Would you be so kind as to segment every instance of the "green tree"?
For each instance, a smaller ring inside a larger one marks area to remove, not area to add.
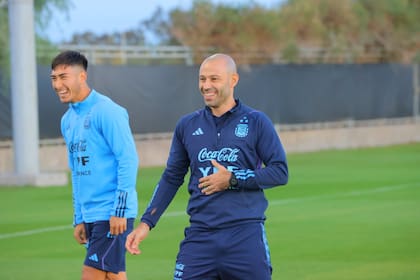
[[[79,33],[73,34],[72,38],[66,43],[70,44],[93,45],[126,45],[130,46],[139,45],[144,45],[145,39],[143,33],[138,29],[132,29],[122,32],[117,32],[100,34],[96,34],[90,31],[85,32],[83,33]]]
[[[173,9],[170,13],[167,28],[180,44],[191,47],[195,51],[197,60],[208,52],[220,51],[231,52],[240,63],[281,61],[292,62],[356,63],[375,62],[412,62],[416,56],[420,58],[420,0],[382,0],[378,1],[366,0],[286,0],[268,9],[260,6],[252,1],[246,5],[214,4],[208,0],[195,0],[190,10]]]
[[[276,31],[279,21],[276,10],[267,9],[253,2],[246,5],[220,4],[214,4],[210,1],[206,0],[197,0],[193,2],[191,10],[187,10],[175,9],[171,11],[169,16],[172,28],[171,33],[181,44],[191,47],[195,53],[198,61],[209,52],[228,52],[232,54],[239,63],[250,63],[262,57],[258,54],[269,57],[276,54],[279,42],[279,38],[276,35]]]
[[[149,19],[147,19],[140,23],[140,28],[144,34],[149,32],[153,37],[153,41],[157,41],[158,44],[163,45],[180,45],[180,43],[173,35],[171,31],[172,26],[170,20],[166,20],[162,7],[158,6]]]
[[[355,3],[355,12],[358,16],[359,28],[359,44],[362,45],[366,53],[379,52],[380,60],[385,62],[390,61],[412,62],[415,56],[419,54],[420,44],[420,0],[386,0],[378,1],[360,0]]]
[[[9,82],[10,78],[9,69],[10,64],[9,59],[10,55],[9,34],[8,9],[7,1],[0,1],[0,68],[1,76],[0,84],[1,94],[5,95],[9,94]],[[52,14],[58,12],[62,13],[66,15],[66,11],[70,8],[72,4],[71,0],[34,0],[35,23],[38,30],[41,30],[49,24]],[[40,49],[52,49],[54,47],[48,40],[37,34],[36,39],[37,50]],[[44,54],[38,54],[38,61],[44,62],[47,58]]]
[[[8,36],[9,32],[8,28],[7,5],[7,3],[1,0],[0,5],[0,94],[4,95],[9,92],[8,81],[10,76],[8,71],[9,65],[9,43]]]
[[[357,33],[357,19],[352,10],[353,0],[342,0],[338,1],[332,0],[316,0],[310,1],[296,0],[286,2],[280,12],[281,23],[281,33],[287,42],[294,42],[299,48],[301,60],[305,61],[305,58],[312,59],[316,57],[318,62],[344,62],[350,60],[357,52],[358,48],[355,36]],[[343,56],[342,53],[347,53],[347,56]]]

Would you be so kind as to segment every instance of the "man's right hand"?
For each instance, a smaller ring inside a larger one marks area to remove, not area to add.
[[[74,231],[73,233],[74,237],[79,244],[85,244],[87,243],[86,232],[84,223],[80,223],[82,224],[79,224],[74,227]]]
[[[127,237],[125,246],[128,252],[133,255],[137,255],[141,253],[141,250],[139,250],[139,245],[148,235],[150,231],[150,228],[146,223],[142,222],[138,225],[138,227],[133,230]]]

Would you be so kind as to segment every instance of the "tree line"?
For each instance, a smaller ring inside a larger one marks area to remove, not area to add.
[[[189,9],[174,8],[165,14],[159,6],[150,17],[129,30],[107,34],[97,34],[90,32],[74,34],[71,39],[63,44],[124,45],[135,46],[152,44],[146,35],[153,38],[153,44],[187,46],[192,50],[194,59],[199,62],[204,54],[215,52],[226,52],[235,56],[239,63],[266,63],[270,62],[285,63],[411,63],[420,61],[420,0],[284,0],[269,8],[252,1],[246,4],[214,3],[208,0],[194,0]],[[72,5],[71,0],[34,0],[37,30],[41,30],[48,25],[53,11],[65,15]],[[7,8],[6,1],[0,1],[0,66],[7,69],[9,54]],[[56,50],[56,46],[41,34],[37,34],[36,42],[38,51],[46,48]],[[38,55],[38,59],[44,59],[47,64],[49,57]]]
[[[420,0],[287,0],[269,8],[252,1],[247,4],[215,4],[208,0],[195,0],[189,10],[174,8],[166,15],[160,7],[146,20],[139,23],[137,27],[122,33],[104,34],[93,34],[89,32],[74,35],[68,44],[120,44],[135,45],[148,44],[145,34],[151,33],[160,45],[178,45],[187,46],[192,49],[197,61],[202,59],[203,53],[214,52],[225,52],[234,54],[240,63],[266,63],[274,60],[280,63],[383,63],[389,62],[410,63],[420,60]]]

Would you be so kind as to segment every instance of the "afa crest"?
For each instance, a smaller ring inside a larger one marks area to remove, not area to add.
[[[247,117],[245,117],[241,119],[239,125],[238,123],[235,129],[235,135],[242,138],[247,136],[249,131],[248,125],[248,121]]]
[[[90,127],[90,117],[89,115],[84,119],[84,123],[83,124],[85,129],[89,129]]]

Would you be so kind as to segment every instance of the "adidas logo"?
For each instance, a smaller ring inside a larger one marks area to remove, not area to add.
[[[193,132],[192,135],[194,136],[203,135],[204,133],[202,129],[200,128],[199,128]]]
[[[92,255],[89,257],[89,260],[96,262],[98,262],[98,258],[96,253]]]

